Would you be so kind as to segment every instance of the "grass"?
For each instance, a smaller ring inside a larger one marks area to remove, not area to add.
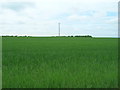
[[[118,68],[117,70],[118,52],[117,39],[111,38],[91,38],[69,37],[18,37],[3,37],[3,73],[3,80],[2,85],[3,83],[3,88],[117,88],[118,81],[117,76],[118,78],[117,74]]]

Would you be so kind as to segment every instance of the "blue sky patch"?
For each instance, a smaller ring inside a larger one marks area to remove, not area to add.
[[[119,14],[116,12],[107,12],[107,16],[117,16]]]

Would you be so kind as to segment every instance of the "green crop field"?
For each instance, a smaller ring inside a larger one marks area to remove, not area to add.
[[[3,80],[2,85],[3,83],[3,88],[117,88],[118,82],[118,73],[117,75],[118,67],[118,47],[117,38],[91,38],[71,37],[4,37],[2,38],[3,44],[3,51],[2,55],[3,61],[2,60],[3,68]]]

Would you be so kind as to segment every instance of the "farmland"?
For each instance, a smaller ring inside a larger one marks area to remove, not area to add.
[[[117,74],[118,68],[117,64],[118,62],[118,46],[117,42],[118,40],[114,38],[90,38],[70,37],[3,37],[2,39],[3,45],[2,58],[3,58],[2,62],[3,72],[2,70],[3,75],[3,79],[2,84],[3,84],[3,88],[117,88],[118,81]]]

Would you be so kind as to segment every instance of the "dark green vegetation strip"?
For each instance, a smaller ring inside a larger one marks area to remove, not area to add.
[[[107,38],[90,38],[64,37],[62,38],[58,37],[46,38],[20,37],[3,37],[3,88],[117,88],[117,76],[118,67],[117,64],[118,54],[117,39]]]

